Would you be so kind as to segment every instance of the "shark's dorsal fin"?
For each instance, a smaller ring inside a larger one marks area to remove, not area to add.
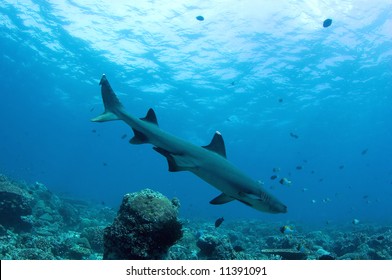
[[[141,120],[149,122],[154,124],[158,126],[157,118],[155,113],[153,109],[151,108],[150,108],[147,113],[145,117],[143,118],[141,118]]]
[[[221,193],[221,194],[210,201],[210,204],[218,205],[220,204],[224,204],[230,202],[234,200],[235,199],[229,196],[224,193]]]
[[[222,136],[220,132],[218,131],[216,131],[210,144],[206,146],[203,146],[203,148],[205,148],[218,154],[226,158],[226,153],[224,141]]]
[[[132,144],[143,144],[148,143],[148,139],[146,135],[139,131],[135,129],[133,129],[133,131],[135,135],[129,142]],[[145,121],[153,124],[158,126],[156,114],[152,108],[150,108],[144,118],[139,118],[143,121]]]

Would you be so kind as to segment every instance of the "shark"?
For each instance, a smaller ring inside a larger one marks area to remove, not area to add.
[[[154,150],[166,158],[168,165],[168,170],[172,172],[189,171],[220,191],[219,195],[209,202],[214,205],[221,205],[236,200],[257,210],[268,213],[287,213],[287,206],[262,187],[260,183],[252,179],[241,171],[226,159],[226,150],[223,138],[220,132],[216,131],[210,143],[205,146],[198,146],[171,134],[159,128],[157,118],[154,110],[150,108],[145,117],[141,118],[135,117],[127,113],[124,107],[113,90],[105,74],[100,78],[101,93],[105,112],[90,120],[94,122],[104,122],[118,120],[125,122],[133,130],[134,136],[128,141],[132,144],[152,144]]]

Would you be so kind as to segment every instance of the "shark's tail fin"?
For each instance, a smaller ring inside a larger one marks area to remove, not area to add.
[[[92,119],[91,120],[91,121],[96,122],[103,122],[107,121],[118,120],[119,118],[116,114],[117,109],[121,108],[123,106],[122,105],[114,92],[111,87],[104,73],[99,83],[101,86],[101,92],[102,98],[104,105],[105,111],[100,115]]]

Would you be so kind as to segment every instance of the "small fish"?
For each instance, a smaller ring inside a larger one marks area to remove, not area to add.
[[[359,224],[360,221],[358,219],[354,219],[353,218],[352,223],[355,225]]]
[[[257,183],[261,185],[262,186],[264,186],[264,182],[261,180],[257,180]]]
[[[121,139],[123,139],[127,138],[127,134],[123,134],[121,137]]]
[[[340,165],[339,168],[340,170],[344,169],[344,165]]]
[[[276,173],[280,171],[280,168],[276,167],[277,168],[273,168],[272,171]]]
[[[98,132],[94,129],[90,131],[93,133],[95,133]]]
[[[302,192],[305,192],[309,190],[306,188],[302,188]]]
[[[293,227],[288,225],[283,225],[285,226],[280,227],[280,232],[283,234],[289,234],[294,232],[294,231]]]
[[[283,185],[290,186],[292,182],[293,181],[291,181],[284,177],[285,178],[283,178],[278,182]]]
[[[293,133],[294,132],[290,132],[290,136],[293,138],[297,139],[300,137],[298,135]]]
[[[297,166],[296,167],[297,170],[302,170],[303,167],[299,165]]]
[[[204,21],[204,17],[200,15],[195,18],[199,21]]]
[[[108,164],[105,162],[103,162],[103,166],[107,166]]]
[[[277,175],[273,175],[269,178],[272,180],[275,180],[277,177]]]
[[[283,98],[279,98],[278,101],[280,103],[284,102],[283,101]]]
[[[90,112],[93,112],[95,108],[96,107],[92,107],[90,110]]]
[[[223,223],[224,219],[223,217],[219,218],[215,221],[215,228],[219,227],[222,223]]]
[[[312,199],[311,201],[314,205],[317,201],[315,199]]]
[[[367,147],[366,149],[362,150],[361,154],[363,155],[367,154],[368,150]]]
[[[329,27],[332,23],[332,19],[328,19],[330,18],[326,19],[325,19],[323,23],[323,27],[325,28]]]

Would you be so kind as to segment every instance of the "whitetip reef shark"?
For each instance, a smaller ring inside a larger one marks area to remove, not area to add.
[[[165,157],[168,163],[168,168],[170,172],[184,171],[190,171],[202,179],[222,192],[220,195],[210,201],[211,204],[217,205],[226,203],[237,200],[257,210],[270,213],[287,213],[287,207],[275,197],[262,188],[261,184],[247,176],[226,159],[226,152],[223,138],[220,132],[216,131],[210,144],[206,146],[198,146],[181,139],[162,130],[158,126],[157,118],[153,109],[149,109],[145,117],[139,119],[127,113],[112,89],[105,75],[103,75],[100,81],[101,91],[104,107],[104,112],[97,117],[92,119],[93,122],[103,122],[117,120],[122,120],[131,127],[134,133],[134,137],[129,142],[132,144],[143,144],[148,143],[154,145],[153,149]]]

